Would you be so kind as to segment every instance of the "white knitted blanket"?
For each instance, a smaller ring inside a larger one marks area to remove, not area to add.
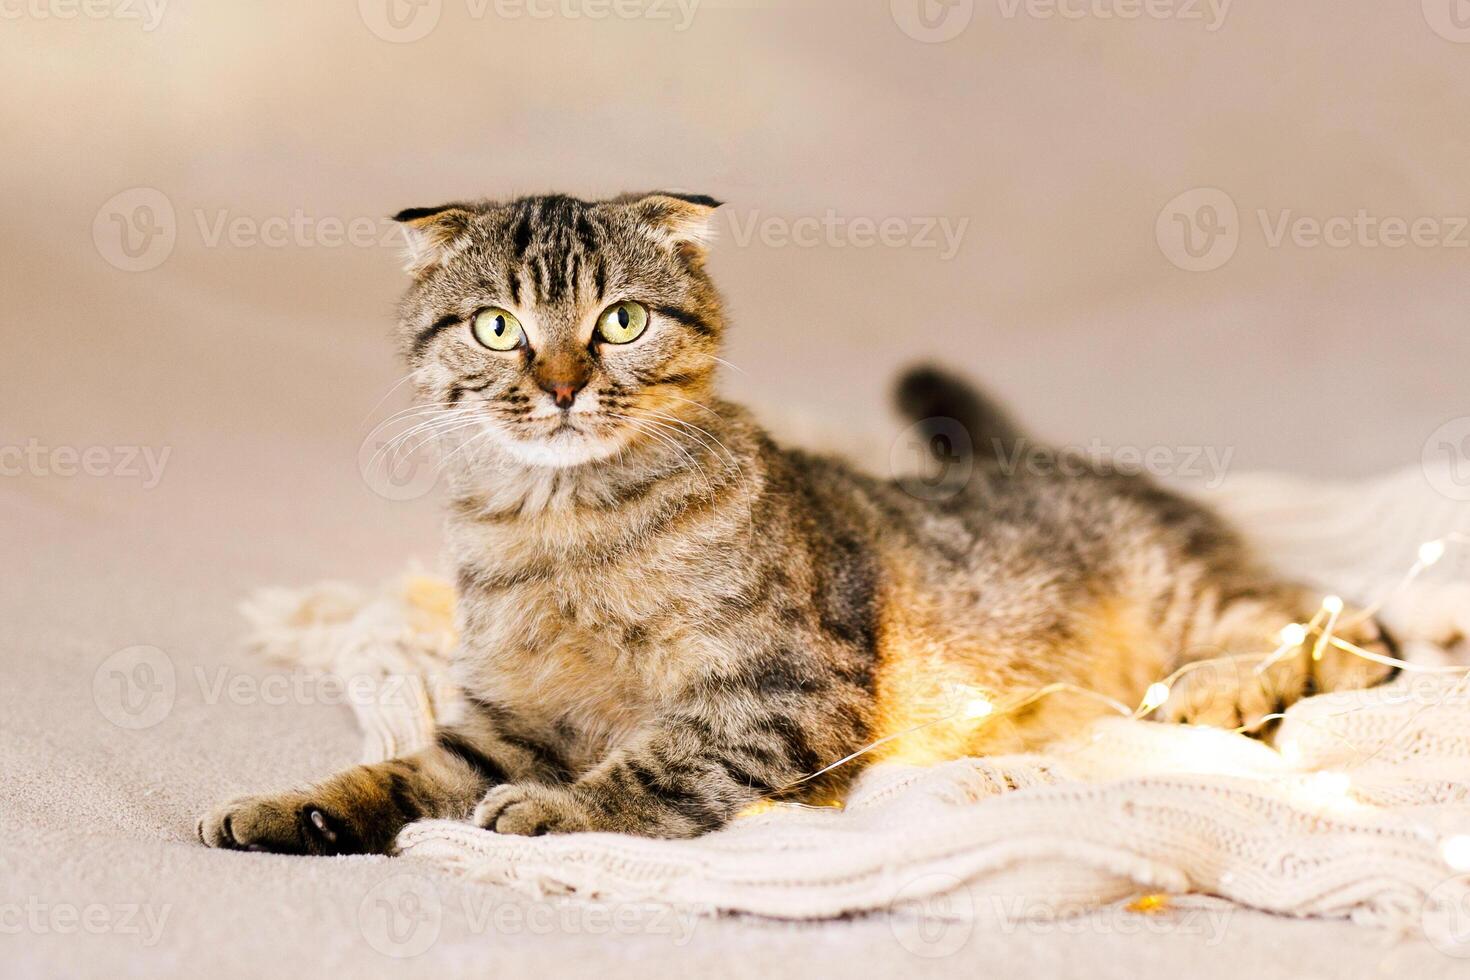
[[[1112,719],[1101,723],[1076,746],[1051,754],[960,760],[926,770],[876,765],[861,776],[843,810],[777,806],[694,841],[661,841],[606,834],[514,838],[443,820],[407,826],[398,839],[402,852],[476,879],[525,889],[621,902],[655,902],[803,920],[877,909],[918,910],[913,943],[932,943],[921,922],[1053,918],[1144,895],[1206,895],[1288,915],[1347,917],[1361,923],[1422,930],[1443,947],[1470,953],[1470,681],[1460,674],[1407,673],[1388,688],[1308,699],[1292,708],[1276,739],[1282,750],[1224,731]],[[415,748],[456,699],[443,671],[453,640],[448,624],[449,587],[434,578],[414,575],[371,592],[333,583],[301,591],[265,590],[246,604],[254,648],[274,658],[379,684],[383,697],[354,699],[370,760]],[[1286,570],[1364,603],[1393,590],[1424,541],[1470,530],[1470,506],[1444,497],[1418,467],[1368,482],[1334,484],[1265,476],[1238,476],[1210,495]],[[1438,667],[1453,663],[1470,628],[1470,547],[1450,546],[1442,561],[1389,601],[1385,618],[1406,638],[1409,660]],[[1191,900],[1149,897],[1137,909]]]

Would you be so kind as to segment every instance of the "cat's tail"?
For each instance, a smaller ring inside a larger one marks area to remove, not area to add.
[[[940,453],[940,436],[948,446],[947,451],[964,450],[963,446],[954,444],[950,427],[957,422],[969,435],[970,450],[976,457],[1001,458],[1015,451],[1025,438],[1024,434],[1013,422],[1008,414],[974,385],[928,364],[907,369],[901,376],[895,389],[895,402],[900,412],[920,427],[922,436]]]

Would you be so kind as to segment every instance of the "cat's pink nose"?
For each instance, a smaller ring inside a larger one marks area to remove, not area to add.
[[[569,409],[574,402],[576,395],[584,385],[584,383],[569,381],[548,381],[542,383],[541,387],[552,395],[555,405],[561,409]]]

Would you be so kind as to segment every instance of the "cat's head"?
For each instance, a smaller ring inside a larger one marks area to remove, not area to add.
[[[408,233],[413,281],[401,305],[400,340],[423,402],[453,412],[462,424],[522,464],[563,468],[608,458],[635,444],[655,445],[709,397],[723,325],[719,298],[703,268],[716,200],[701,196],[654,192],[592,203],[558,195],[408,209],[395,216]]]

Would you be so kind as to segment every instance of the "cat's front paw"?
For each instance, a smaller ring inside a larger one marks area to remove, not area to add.
[[[1317,691],[1322,692],[1368,689],[1390,681],[1400,672],[1397,666],[1368,659],[1328,646],[1321,661],[1317,665]],[[1334,634],[1365,651],[1384,659],[1397,659],[1400,655],[1397,643],[1392,636],[1377,620],[1359,615],[1352,615],[1336,629]]]
[[[489,791],[475,810],[473,821],[476,825],[499,833],[527,836],[537,836],[548,833],[566,833],[590,829],[582,807],[566,789],[530,784],[504,784]]]
[[[1271,664],[1251,657],[1240,659],[1223,658],[1206,662],[1178,679],[1155,717],[1159,720],[1261,732],[1266,721],[1280,715],[1299,700],[1321,693],[1366,690],[1392,679],[1398,668],[1345,651],[1329,641],[1333,636],[1385,660],[1397,657],[1396,643],[1375,620],[1352,613],[1323,641],[1319,630],[1306,634],[1297,650]]]
[[[198,821],[195,831],[201,842],[210,847],[217,848],[290,854],[337,854],[350,850],[344,825],[321,808],[312,804],[303,793],[251,796],[239,798],[214,809]]]

